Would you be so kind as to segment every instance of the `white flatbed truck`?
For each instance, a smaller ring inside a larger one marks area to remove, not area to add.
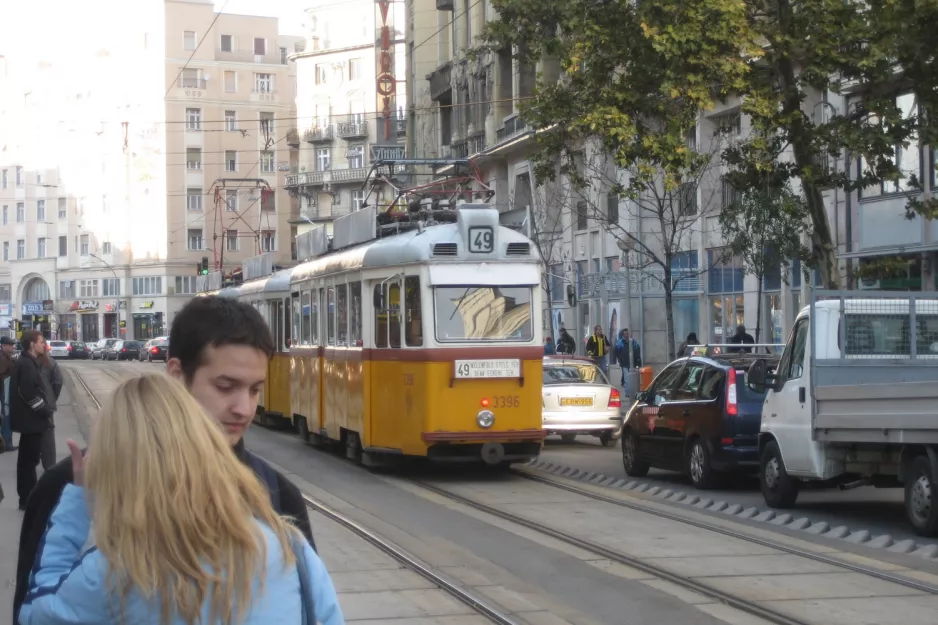
[[[905,488],[905,511],[916,532],[924,536],[938,535],[938,325],[938,299],[912,293],[854,291],[814,291],[808,304],[798,315],[776,370],[768,370],[764,360],[754,361],[746,378],[754,390],[767,389],[759,435],[761,489],[767,504],[774,508],[794,507],[802,482],[813,481],[843,489],[865,486]]]

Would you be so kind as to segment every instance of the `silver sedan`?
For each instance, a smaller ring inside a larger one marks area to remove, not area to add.
[[[620,392],[609,382],[605,374],[591,360],[576,357],[550,356],[543,360],[542,422],[547,434],[560,434],[563,441],[569,443],[579,434],[597,436],[605,446],[614,444],[613,435],[620,426],[621,418],[620,412],[621,400]]]

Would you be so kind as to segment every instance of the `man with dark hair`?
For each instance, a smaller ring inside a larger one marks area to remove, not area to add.
[[[17,491],[19,498],[19,509],[25,511],[28,497],[37,483],[37,467],[40,462],[43,438],[52,426],[53,404],[48,399],[42,373],[42,358],[47,350],[43,336],[35,330],[27,330],[21,336],[22,353],[15,363],[10,386],[10,406],[12,429],[20,433],[17,461]]]
[[[255,472],[268,489],[274,507],[280,514],[291,517],[315,549],[307,508],[298,488],[264,461],[244,448],[243,434],[253,420],[260,391],[265,381],[268,363],[274,352],[274,342],[263,318],[253,307],[228,298],[198,297],[192,299],[175,317],[170,335],[166,367],[167,373],[182,380],[193,396],[220,425],[237,456]],[[22,525],[13,610],[15,623],[29,585],[29,578],[44,531],[63,489],[73,479],[71,458],[66,458],[43,475],[28,501]]]

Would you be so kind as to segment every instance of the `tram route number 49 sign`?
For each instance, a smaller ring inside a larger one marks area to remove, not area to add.
[[[468,228],[469,248],[470,253],[491,253],[494,249],[494,229],[489,226],[476,226]]]
[[[521,376],[521,364],[519,359],[512,359],[508,360],[455,360],[455,378],[460,379],[518,378]]]

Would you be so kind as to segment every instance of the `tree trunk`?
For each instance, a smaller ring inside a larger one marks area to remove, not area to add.
[[[666,259],[666,265],[664,268],[664,283],[666,314],[666,327],[668,354],[668,362],[673,361],[676,357],[673,311],[672,284],[670,263],[670,259]]]
[[[760,275],[758,276],[757,299],[757,317],[755,329],[755,341],[757,344],[760,342],[761,322],[763,287],[764,276]]]

